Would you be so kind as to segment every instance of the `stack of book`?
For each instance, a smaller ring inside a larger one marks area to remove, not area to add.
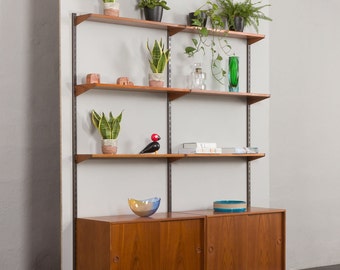
[[[223,147],[222,149],[222,153],[234,153],[236,154],[257,153],[259,152],[257,147]]]
[[[219,148],[216,143],[211,143],[193,142],[189,142],[188,143],[184,143],[179,147],[178,152],[178,153],[183,154],[207,154],[211,153],[214,154],[223,153],[242,154],[257,153],[259,152],[257,147],[225,147]]]
[[[183,143],[179,148],[178,153],[186,154],[203,153],[205,154],[210,153],[222,153],[222,149],[217,147],[217,144],[215,143],[204,143],[196,142],[192,142],[190,143]]]

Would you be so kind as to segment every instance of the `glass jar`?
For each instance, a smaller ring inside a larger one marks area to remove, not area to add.
[[[200,63],[196,63],[195,65],[194,63],[194,69],[191,75],[191,89],[200,90],[205,90],[206,88],[206,83],[205,85],[206,77],[206,73],[202,71],[202,68]]]

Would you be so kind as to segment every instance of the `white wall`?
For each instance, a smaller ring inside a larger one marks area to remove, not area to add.
[[[287,208],[287,269],[298,269],[325,265],[340,264],[340,202],[339,198],[340,190],[338,152],[340,148],[340,128],[339,124],[340,114],[339,69],[340,57],[339,46],[340,36],[338,11],[340,7],[340,1],[303,0],[297,1],[292,0],[284,1],[272,0],[271,16],[275,19],[270,25],[270,89],[272,96],[270,104],[270,195],[272,207]]]
[[[0,79],[1,83],[0,100],[1,129],[0,136],[0,263],[0,269],[11,270],[35,269],[39,270],[54,269],[60,269],[60,165],[59,161],[60,147],[59,87],[58,44],[59,40],[58,1],[51,0],[43,1],[23,1],[19,3],[7,0],[1,0],[0,7]]]

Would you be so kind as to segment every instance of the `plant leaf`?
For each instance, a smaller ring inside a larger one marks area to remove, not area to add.
[[[103,113],[99,123],[99,130],[101,135],[103,139],[112,139],[111,132],[111,128],[109,123],[104,113]]]
[[[92,110],[91,117],[92,122],[95,127],[95,128],[99,129],[99,122],[101,118],[101,116],[94,110]]]

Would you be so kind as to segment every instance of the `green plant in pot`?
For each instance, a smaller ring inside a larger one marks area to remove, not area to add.
[[[144,14],[145,20],[158,21],[160,22],[162,20],[163,10],[163,9],[168,10],[170,10],[170,8],[165,0],[140,0],[137,6],[139,8],[144,10]]]
[[[99,114],[94,110],[92,110],[91,115],[91,119],[94,126],[98,131],[102,138],[102,152],[105,154],[116,154],[117,152],[117,139],[120,132],[120,123],[122,119],[122,112],[116,117],[113,116],[112,112],[110,112],[108,117],[103,113]]]
[[[118,17],[119,15],[119,3],[115,0],[103,0],[104,8],[104,15],[112,16],[114,17]]]
[[[225,30],[225,22],[223,18],[220,14],[220,7],[215,3],[211,1],[207,1],[206,3],[199,8],[194,12],[194,17],[190,24],[198,28],[198,38],[192,38],[192,45],[185,48],[185,54],[189,57],[194,57],[197,53],[201,52],[204,54],[208,51],[211,55],[211,63],[210,65],[211,73],[215,80],[224,85],[227,74],[227,72],[224,66],[224,56],[228,56],[231,48],[227,40],[227,32],[225,32],[225,35],[221,35],[221,30]],[[202,19],[202,14],[206,14],[205,15],[210,22],[211,28],[207,28],[204,21]]]
[[[149,75],[149,86],[156,87],[164,87],[164,71],[167,64],[169,60],[170,54],[170,53],[169,49],[165,49],[165,46],[162,40],[162,39],[158,40],[155,40],[152,48],[151,46],[150,46],[148,41],[146,45],[149,53],[149,59],[148,59],[151,72]]]
[[[270,4],[261,5],[261,1],[253,3],[249,0],[245,0],[242,2],[235,2],[232,0],[217,0],[219,5],[221,9],[221,15],[227,19],[229,30],[238,31],[243,31],[244,27],[251,26],[258,32],[259,21],[264,20],[271,21],[272,19],[265,15],[261,10],[266,7],[270,6]]]

